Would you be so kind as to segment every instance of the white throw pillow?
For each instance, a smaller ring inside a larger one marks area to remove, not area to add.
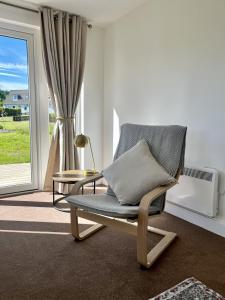
[[[148,145],[145,140],[140,140],[136,145],[129,150],[123,154],[108,167],[101,172],[114,192],[120,204],[127,205],[138,205],[142,197],[147,193],[156,187],[162,185],[168,184],[177,180],[169,175],[165,170],[156,160],[151,153]]]

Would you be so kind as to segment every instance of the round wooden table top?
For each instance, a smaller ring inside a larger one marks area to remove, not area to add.
[[[98,172],[95,173],[91,175],[84,175],[84,170],[65,170],[67,171],[59,172],[55,173],[52,178],[56,182],[65,183],[81,181],[82,180],[91,177],[91,176],[99,174]]]

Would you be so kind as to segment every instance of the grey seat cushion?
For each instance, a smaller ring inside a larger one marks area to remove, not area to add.
[[[184,162],[185,145],[186,127],[178,126],[150,126],[130,124],[124,124],[121,128],[121,134],[119,144],[114,159],[117,159],[120,155],[134,146],[139,140],[144,139],[148,142],[152,153],[157,160],[167,171],[170,175],[175,176],[178,168],[183,168]],[[120,205],[112,190],[111,192],[113,195],[72,195],[66,198],[68,202],[77,207],[93,213],[101,214],[113,217],[124,218],[135,218],[138,214],[139,206],[130,206]],[[154,200],[150,208],[149,214],[155,214],[159,213],[164,209],[165,199],[165,193],[158,198]],[[110,193],[110,188],[107,192]]]
[[[103,195],[72,195],[65,198],[66,201],[71,204],[78,208],[84,209],[86,211],[112,217],[123,218],[135,218],[138,214],[139,210],[139,206],[120,205],[116,197],[105,194]],[[151,206],[148,213],[152,215],[160,212],[159,208],[156,206]]]

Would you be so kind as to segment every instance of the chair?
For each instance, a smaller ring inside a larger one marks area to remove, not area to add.
[[[71,231],[76,240],[82,240],[88,237],[105,226],[111,226],[114,228],[136,236],[137,240],[137,260],[140,265],[149,268],[174,239],[177,233],[170,232],[149,226],[147,221],[153,215],[162,213],[164,209],[166,191],[176,183],[174,183],[164,186],[158,186],[140,199],[140,204],[136,206],[120,205],[114,193],[109,187],[106,194],[100,195],[78,195],[81,187],[85,184],[96,181],[103,176],[100,174],[76,183],[73,188],[70,195],[66,199],[70,205],[71,211]],[[170,174],[178,179],[179,175],[184,167],[185,141],[186,137],[186,127],[174,125],[170,126],[150,126],[130,124],[125,124],[121,126],[120,139],[114,159],[115,159],[135,145],[139,140],[144,139],[149,143],[152,154],[165,169]],[[159,242],[149,253],[147,247],[147,235],[149,231],[164,236]],[[78,217],[90,220],[98,223],[79,233],[78,221]]]

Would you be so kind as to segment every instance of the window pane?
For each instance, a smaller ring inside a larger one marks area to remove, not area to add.
[[[0,187],[23,184],[31,182],[30,127],[29,106],[30,108],[29,90],[28,57],[27,41],[22,39],[0,35]]]

